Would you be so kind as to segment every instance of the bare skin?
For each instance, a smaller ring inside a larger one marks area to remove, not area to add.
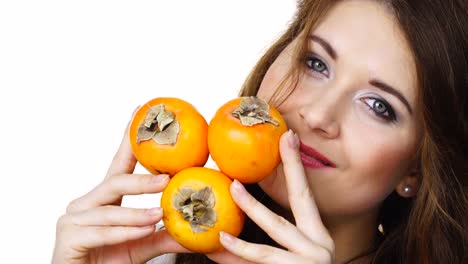
[[[231,186],[231,194],[240,208],[284,249],[248,242],[220,233],[220,241],[227,250],[207,256],[219,263],[343,263],[370,248],[377,233],[376,220],[379,207],[384,199],[394,191],[406,198],[415,196],[418,186],[417,171],[414,167],[413,157],[417,149],[419,135],[415,72],[413,57],[391,13],[378,3],[362,0],[339,2],[311,34],[309,56],[303,60],[305,73],[294,91],[279,109],[292,131],[285,133],[280,140],[281,164],[273,175],[258,184],[275,201],[290,212],[280,215],[258,202],[236,180]],[[171,252],[188,252],[162,231],[155,231],[154,226],[162,217],[160,210],[122,208],[119,203],[124,195],[162,192],[167,182],[167,175],[133,175],[135,160],[125,137],[104,181],[89,193],[71,203],[65,215],[58,221],[53,263],[142,263],[159,255]],[[268,71],[261,85],[258,96],[268,100],[291,66],[295,41],[280,54]],[[319,169],[304,165],[301,142],[319,151],[335,164],[335,168]],[[401,95],[396,96],[375,83],[376,78],[392,87]],[[404,191],[409,186],[412,192]]]

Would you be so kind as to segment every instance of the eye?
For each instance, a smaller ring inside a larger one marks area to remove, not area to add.
[[[393,109],[390,105],[389,103],[382,99],[368,97],[362,99],[366,105],[376,116],[385,120],[386,121],[396,121],[396,115]]]
[[[306,57],[305,62],[307,68],[315,72],[317,72],[325,75],[328,76],[328,68],[326,64],[323,61],[312,55],[310,55]]]

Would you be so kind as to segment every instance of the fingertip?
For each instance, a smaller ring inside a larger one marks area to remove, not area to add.
[[[125,156],[132,159],[135,159],[133,151],[131,146],[130,139],[129,131],[130,129],[130,123],[125,130],[124,135],[122,139],[121,144],[118,150],[118,152],[122,152],[125,153]]]
[[[230,186],[230,188],[231,194],[232,194],[237,197],[238,196],[244,194],[246,192],[245,188],[242,183],[241,184],[238,180],[234,179]]]
[[[291,135],[292,134],[293,134],[295,133],[291,130],[293,129],[289,129],[281,135],[280,140],[280,144],[284,144],[287,143],[288,139]]]
[[[300,144],[299,136],[290,129],[288,131],[284,133],[280,139],[280,153],[282,157],[283,158],[287,157],[291,152],[292,151],[297,152],[297,149],[298,151]]]
[[[136,237],[135,237],[131,240],[141,238],[148,236],[153,233],[155,232],[155,226],[154,224],[150,224],[152,225],[141,226],[134,228],[132,228],[133,232],[135,232]]]
[[[221,244],[227,248],[229,248],[233,246],[236,242],[236,238],[229,234],[225,232],[221,231],[219,233],[219,237]]]
[[[160,174],[158,175],[154,175],[151,180],[151,183],[153,183],[159,186],[164,185],[162,186],[166,186],[169,181],[170,177],[168,174]]]
[[[141,106],[142,105],[137,105],[139,106],[135,107],[128,122],[127,123],[126,127],[124,131],[124,136],[125,138],[127,134],[133,119],[135,115]]]
[[[131,146],[129,132],[129,126],[128,124],[125,130],[124,135],[111,163],[111,164],[108,170],[107,176],[122,173],[132,173],[136,165],[137,161]]]
[[[298,135],[291,130],[289,130],[288,137],[288,144],[291,149],[295,150],[299,149],[300,142],[299,139]]]
[[[127,141],[129,141],[129,132],[131,124],[135,115],[139,109],[140,109],[141,105],[138,105],[133,111],[130,119],[127,123],[126,128],[125,128],[122,142],[126,140]]]
[[[154,207],[152,208],[146,209],[145,212],[147,215],[154,216],[162,216],[163,212],[162,208],[158,207]]]
[[[125,146],[129,148],[131,148],[130,139],[129,131],[130,129],[130,122],[125,129],[121,143],[121,146]]]

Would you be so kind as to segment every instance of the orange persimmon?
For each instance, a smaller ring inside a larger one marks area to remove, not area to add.
[[[164,225],[170,235],[181,245],[194,252],[203,253],[210,253],[218,251],[223,248],[219,241],[219,232],[223,231],[237,237],[242,230],[245,218],[244,214],[231,197],[229,188],[232,182],[231,179],[219,171],[213,169],[198,167],[193,167],[181,171],[171,178],[162,195],[160,203],[163,210],[163,219]]]
[[[287,131],[287,126],[283,118],[279,112],[265,101],[256,97],[241,97],[232,100],[220,107],[210,122],[208,132],[208,147],[212,158],[220,170],[231,178],[244,183],[255,183],[265,178],[271,174],[280,162],[279,145],[279,140],[282,134]]]
[[[202,115],[198,112],[196,108],[186,101],[176,98],[156,98],[149,101],[138,109],[134,115],[129,128],[129,135],[132,149],[135,156],[139,163],[150,172],[154,174],[165,173],[171,176],[186,168],[196,166],[204,166],[209,156],[207,144],[207,138],[208,124]]]

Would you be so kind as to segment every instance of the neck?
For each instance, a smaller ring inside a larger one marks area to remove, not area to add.
[[[377,211],[368,214],[350,217],[348,216],[340,216],[326,217],[322,216],[323,221],[329,232],[335,244],[335,251],[336,263],[351,263],[355,264],[360,263],[369,263],[378,233],[377,227]]]

